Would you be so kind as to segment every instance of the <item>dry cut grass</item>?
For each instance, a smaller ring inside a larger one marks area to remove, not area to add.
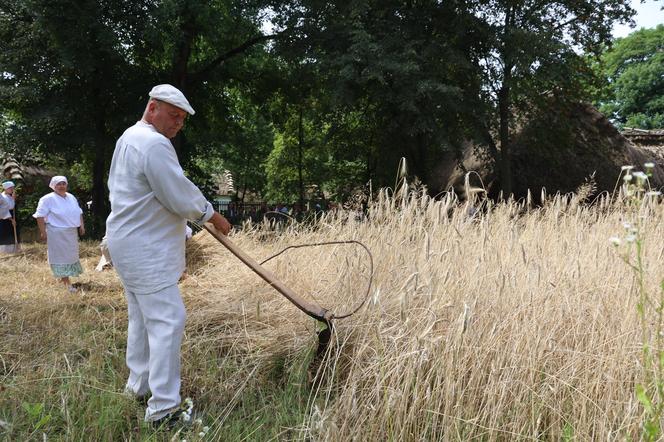
[[[608,440],[639,439],[643,411],[635,398],[635,384],[643,379],[641,329],[636,312],[637,295],[633,274],[607,239],[622,232],[622,222],[634,217],[623,207],[603,202],[582,206],[576,197],[556,197],[537,210],[515,203],[495,205],[469,216],[468,208],[447,197],[436,201],[418,194],[403,199],[381,196],[371,206],[367,219],[350,212],[329,213],[313,226],[291,226],[279,231],[263,226],[249,226],[230,238],[259,261],[291,245],[355,238],[372,249],[375,276],[366,306],[352,317],[337,321],[332,345],[323,360],[312,359],[317,325],[251,272],[204,231],[194,237],[188,247],[188,278],[180,285],[189,313],[183,353],[183,392],[204,408],[211,427],[206,439],[255,438],[333,440],[516,440],[543,439]],[[113,272],[93,273],[97,255],[90,244],[82,296],[72,297],[53,288],[43,256],[43,246],[30,246],[26,255],[0,261],[3,278],[0,298],[2,350],[2,382],[6,393],[16,394],[36,379],[76,372],[75,364],[84,364],[97,380],[91,387],[82,378],[75,388],[97,388],[119,393],[125,374],[122,362],[126,320],[120,284]],[[363,301],[369,273],[366,253],[351,244],[291,250],[264,264],[297,292],[340,315]],[[664,205],[653,205],[641,213],[647,288],[656,294],[664,272]],[[140,439],[146,430],[138,426],[141,409],[121,402],[114,417],[121,439]],[[294,391],[295,400],[275,401],[265,391]],[[298,406],[294,417],[279,420],[283,407]],[[21,405],[5,397],[2,407]],[[5,421],[21,415],[4,410]],[[104,350],[100,352],[90,344],[96,338]]]

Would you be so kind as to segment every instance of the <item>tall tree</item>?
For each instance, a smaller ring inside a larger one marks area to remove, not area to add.
[[[457,11],[456,3],[431,1],[415,2],[362,0],[348,3],[295,0],[288,16],[277,16],[276,26],[292,28],[290,38],[277,40],[277,53],[294,51],[316,65],[321,79],[320,99],[328,122],[327,142],[333,144],[331,151],[337,154],[353,152],[354,158],[344,157],[345,161],[361,161],[367,174],[364,178],[385,185],[393,181],[393,171],[402,155],[408,159],[414,173],[425,182],[442,153],[458,145],[470,126],[467,117],[476,106],[479,87],[479,76],[472,62],[477,42],[473,16]],[[365,126],[359,131],[357,122]]]
[[[315,101],[309,97],[285,106],[286,114],[281,116],[282,120],[278,126],[273,149],[267,159],[265,166],[267,177],[266,196],[270,201],[279,202],[291,202],[298,201],[300,207],[304,209],[308,192],[315,186],[322,190],[324,184],[329,176],[328,163],[328,151],[323,139],[325,132],[320,119],[315,116],[317,108]]]
[[[95,0],[69,1],[20,0],[0,3],[0,69],[3,73],[0,83],[0,100],[5,110],[9,110],[24,133],[21,139],[42,150],[61,155],[67,161],[77,160],[87,162],[94,171],[92,199],[95,212],[99,215],[91,230],[97,234],[103,231],[103,218],[107,211],[104,174],[117,125],[122,118],[117,110],[135,107],[129,98],[136,85],[141,84],[128,50],[144,29],[143,23],[148,22],[146,14],[150,2],[100,2]]]
[[[96,235],[101,235],[108,210],[105,185],[105,175],[115,140],[123,129],[139,117],[147,99],[147,92],[153,84],[171,82],[184,89],[199,112],[175,141],[182,163],[195,174],[195,165],[190,159],[210,149],[223,148],[224,118],[228,113],[225,89],[234,84],[243,91],[253,87],[257,81],[254,69],[264,60],[261,44],[270,38],[260,33],[261,2],[154,0],[125,1],[119,0],[0,0],[0,102],[4,114],[11,114],[16,127],[22,132],[21,140],[51,154],[58,154],[69,162],[74,160],[88,164],[93,170],[92,196]]]
[[[482,23],[481,29],[485,32],[485,55],[479,61],[484,73],[485,97],[487,115],[486,122],[485,140],[489,143],[499,166],[501,186],[505,196],[512,194],[512,167],[511,140],[518,116],[526,116],[532,108],[548,104],[547,95],[555,95],[560,99],[577,100],[585,96],[584,86],[591,71],[577,51],[599,54],[603,46],[611,41],[611,30],[616,21],[627,22],[634,13],[627,0],[566,0],[558,1],[504,0],[480,1],[466,2],[467,7]]]
[[[600,110],[620,125],[645,129],[664,128],[664,24],[652,29],[642,29],[632,33],[628,36],[617,40],[614,45],[603,54],[601,72],[607,80],[604,97],[600,98]]]
[[[217,148],[212,150],[219,152],[219,158],[223,168],[232,172],[236,193],[238,200],[243,201],[249,194],[262,195],[266,184],[266,174],[264,168],[264,163],[273,147],[274,132],[268,104],[259,104],[247,99],[245,95],[238,91],[231,89],[227,93],[229,106],[231,112],[224,123],[214,124],[218,127],[226,127],[223,144]],[[210,154],[201,155],[202,159],[208,159]]]

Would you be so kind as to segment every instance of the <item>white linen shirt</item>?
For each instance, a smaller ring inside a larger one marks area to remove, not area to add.
[[[117,141],[111,164],[108,182],[111,211],[106,223],[106,234],[109,251],[115,268],[123,282],[125,289],[136,294],[151,294],[177,283],[185,268],[185,228],[187,219],[201,223],[210,219],[214,212],[212,206],[198,189],[184,174],[170,140],[161,134],[150,124],[140,121],[127,129]]]
[[[65,196],[61,196],[54,192],[52,192],[41,197],[38,203],[36,211],[33,215],[34,218],[38,218],[43,217],[48,224],[54,227],[67,228],[75,227],[80,227],[82,210],[79,205],[77,199],[71,194],[67,192]]]
[[[6,195],[4,192],[0,194],[0,219],[8,219],[12,217],[10,210],[14,209],[15,203],[14,199],[10,195]]]

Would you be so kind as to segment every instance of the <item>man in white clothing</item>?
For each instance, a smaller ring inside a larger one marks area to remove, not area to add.
[[[128,336],[126,361],[130,372],[125,390],[139,397],[145,397],[151,392],[144,420],[159,424],[173,420],[177,415],[180,404],[180,349],[186,314],[177,284],[185,268],[185,228],[187,219],[200,223],[210,221],[222,234],[227,234],[231,227],[227,220],[215,211],[199,190],[184,174],[171,141],[182,127],[187,114],[193,115],[194,111],[183,94],[172,85],[157,85],[150,92],[150,98],[141,120],[126,130],[116,143],[109,174],[108,184],[110,193],[111,213],[107,220],[106,233],[108,248],[115,268],[123,283],[128,305]]]

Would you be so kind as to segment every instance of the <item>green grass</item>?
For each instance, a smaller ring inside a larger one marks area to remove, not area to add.
[[[9,441],[48,440],[65,441],[170,440],[174,437],[189,440],[281,440],[294,438],[305,417],[310,391],[307,369],[310,354],[307,350],[301,355],[280,354],[274,357],[264,369],[259,370],[246,364],[242,355],[228,348],[197,344],[205,340],[207,330],[189,331],[183,347],[183,396],[191,396],[195,404],[195,417],[204,421],[181,431],[155,431],[143,421],[144,407],[135,400],[122,393],[127,373],[125,365],[126,314],[121,305],[121,298],[97,306],[98,298],[76,303],[67,298],[43,300],[37,309],[31,300],[18,297],[2,308],[11,315],[5,315],[0,328],[10,352],[2,352],[2,386],[0,390],[0,418],[4,423],[0,428],[0,439]],[[240,390],[224,387],[225,380],[246,376]],[[198,435],[204,426],[210,427],[204,438]]]

